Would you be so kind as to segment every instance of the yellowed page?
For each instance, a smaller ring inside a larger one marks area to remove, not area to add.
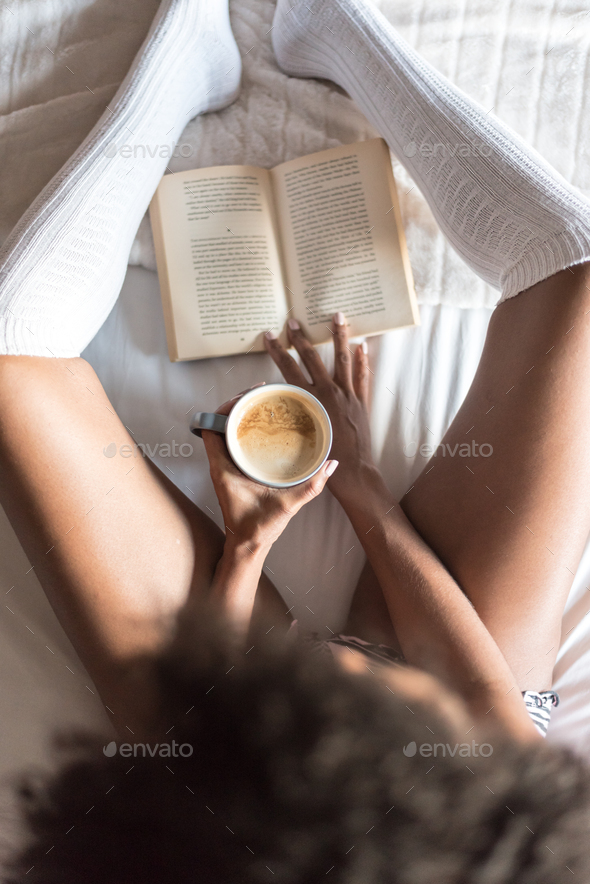
[[[279,165],[272,172],[272,181],[281,232],[286,282],[294,312],[315,344],[330,340],[332,335],[327,328],[334,313],[339,310],[346,314],[351,336],[376,334],[387,330],[420,323],[388,148],[381,138],[324,151]]]
[[[164,176],[158,188],[151,208],[170,356],[173,361],[260,351],[265,349],[261,338],[270,327],[278,334],[282,328],[288,311],[275,228],[273,198],[269,174],[266,170],[247,166],[221,166]]]

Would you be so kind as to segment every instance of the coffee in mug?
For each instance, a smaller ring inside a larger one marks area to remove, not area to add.
[[[264,482],[288,482],[309,474],[310,466],[314,465],[323,448],[323,438],[322,433],[307,405],[295,394],[278,391],[257,397],[244,410],[236,430],[236,445],[240,452],[240,457],[247,464],[249,474]]]
[[[327,413],[319,401],[311,394],[301,388],[285,384],[272,384],[253,389],[244,395],[236,404],[228,417],[199,413],[193,419],[191,430],[211,429],[225,433],[229,452],[236,465],[248,476],[257,482],[274,487],[288,487],[306,481],[322,467],[329,454],[332,441],[332,429]]]

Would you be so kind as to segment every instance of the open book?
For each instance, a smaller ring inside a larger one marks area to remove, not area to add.
[[[295,316],[314,345],[331,339],[330,323],[334,313],[341,310],[347,316],[350,337],[370,335],[420,322],[388,148],[380,138],[317,153],[281,164],[271,170],[248,166],[220,166],[164,176],[152,201],[150,209],[170,359],[174,361],[264,351],[263,334],[271,328],[286,343],[285,320]]]

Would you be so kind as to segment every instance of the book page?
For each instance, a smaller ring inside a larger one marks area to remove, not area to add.
[[[281,231],[286,280],[294,312],[312,341],[317,344],[331,339],[330,326],[333,314],[340,310],[346,314],[351,336],[372,334],[399,327],[416,324],[419,320],[388,148],[381,138],[336,148],[282,164],[272,171],[272,180]]]
[[[155,198],[154,233],[158,227],[163,248],[157,247],[159,271],[163,251],[170,303],[165,306],[167,332],[172,324],[177,359],[200,358],[263,350],[262,333],[272,328],[278,334],[284,323],[288,308],[285,297],[282,270],[276,238],[273,198],[268,171],[254,167],[223,166],[168,175],[162,179]]]

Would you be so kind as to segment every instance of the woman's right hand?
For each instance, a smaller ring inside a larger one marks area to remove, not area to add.
[[[328,483],[330,489],[341,502],[349,495],[357,493],[366,477],[373,476],[378,472],[372,457],[368,414],[369,394],[369,364],[365,346],[359,345],[353,354],[348,345],[348,334],[344,316],[336,313],[331,328],[334,340],[335,364],[334,377],[330,376],[318,353],[308,340],[295,320],[289,320],[288,327],[289,340],[298,353],[313,382],[309,383],[298,365],[276,338],[266,335],[265,342],[268,351],[280,370],[286,382],[304,388],[314,395],[325,407],[332,423],[334,438],[330,457],[339,461],[339,467]]]
[[[202,435],[210,466],[211,476],[222,512],[226,528],[229,532],[227,538],[231,546],[242,545],[252,552],[256,550],[265,554],[283,531],[292,517],[306,504],[321,493],[329,477],[339,465],[335,459],[328,460],[312,478],[299,485],[282,489],[269,487],[258,483],[245,476],[235,465],[229,455],[224,437],[212,431],[203,430]],[[241,397],[243,392],[218,408],[216,413],[228,415]]]

